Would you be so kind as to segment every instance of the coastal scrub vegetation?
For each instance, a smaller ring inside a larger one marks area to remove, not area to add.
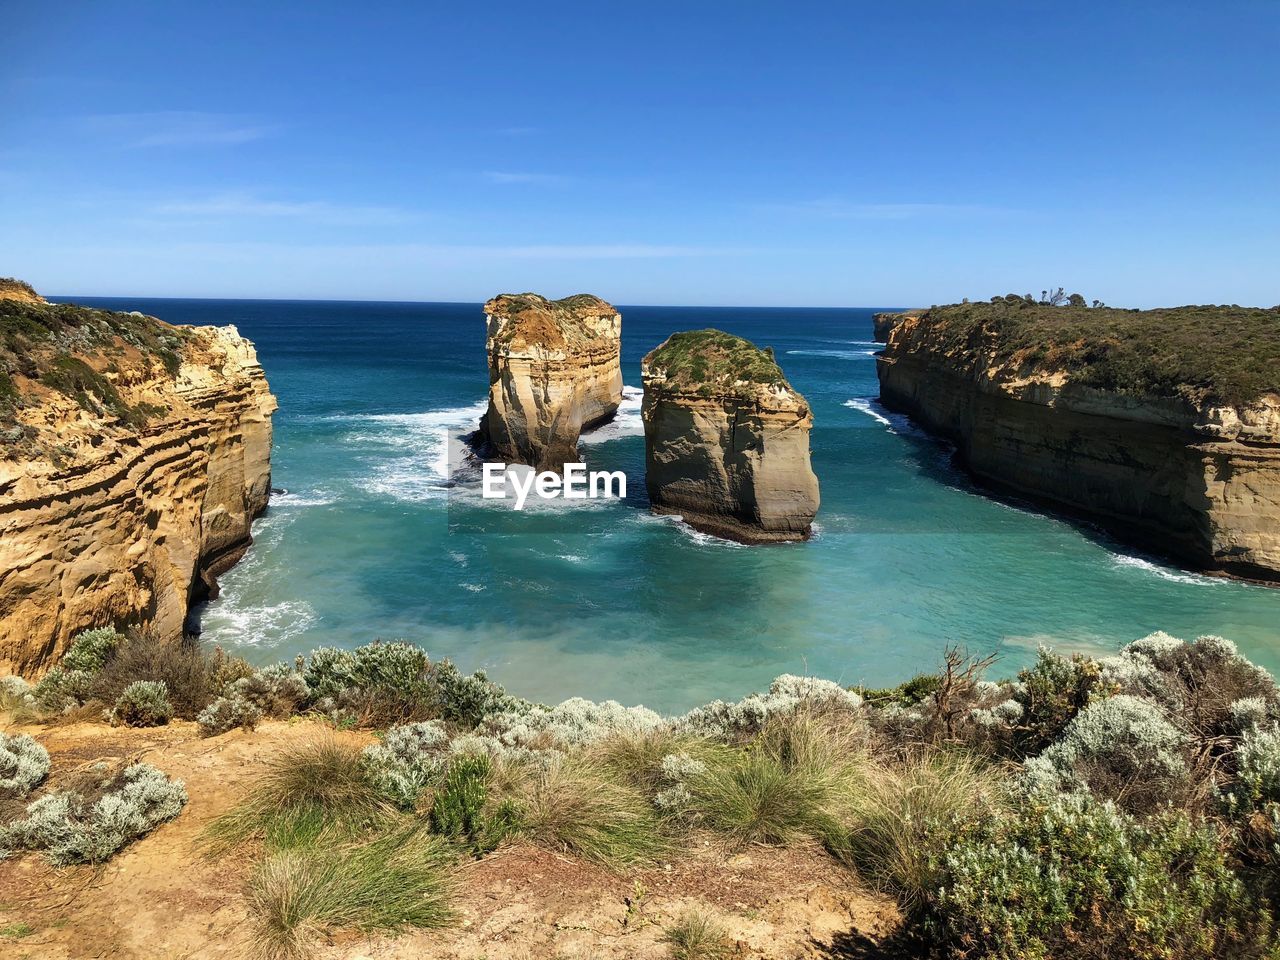
[[[897,899],[903,920],[897,937],[917,955],[972,958],[1134,957],[1166,960],[1274,957],[1280,945],[1280,691],[1273,678],[1220,637],[1185,641],[1157,632],[1108,657],[1061,656],[1046,650],[1010,680],[987,680],[988,661],[948,650],[938,671],[891,689],[858,691],[816,678],[781,676],[765,691],[734,702],[716,701],[679,716],[577,698],[549,706],[514,697],[479,673],[468,676],[407,643],[380,643],[346,651],[326,647],[294,662],[256,670],[239,664],[196,715],[208,736],[271,718],[309,714],[324,721],[269,761],[252,789],[204,832],[211,857],[242,849],[254,863],[245,882],[264,956],[306,955],[326,928],[387,932],[447,924],[459,866],[519,840],[621,872],[668,862],[696,843],[737,850],[759,845],[820,847],[854,878]],[[0,741],[0,784],[32,802],[0,832],[8,850],[44,849],[55,862],[96,861],[181,808],[180,788],[156,772],[99,773],[98,795],[72,800],[47,786],[47,754],[22,737]],[[74,696],[90,690],[136,640],[97,630],[76,640],[61,665],[54,698],[6,681],[5,696],[52,704],[46,711],[85,709]],[[720,956],[727,948],[714,924],[692,915],[671,918],[663,936],[673,956]],[[98,808],[115,792],[133,813],[117,818]]]
[[[1254,308],[1231,305],[1209,305],[1137,310],[1085,305],[1083,298],[1057,305],[1012,293],[989,301],[935,306],[922,313],[917,331],[896,347],[906,353],[925,348],[982,372],[994,363],[1011,364],[1026,374],[1037,370],[1064,371],[1073,383],[1142,396],[1183,397],[1198,402],[1248,405],[1268,393],[1280,393],[1280,307]]]
[[[176,376],[185,344],[193,335],[190,331],[147,316],[44,301],[25,283],[0,277],[0,307],[0,427],[13,433],[15,412],[25,401],[19,378],[31,384],[38,383],[75,399],[80,406],[96,414],[108,413],[137,426],[158,412],[144,405],[131,406],[122,399],[108,375],[111,365],[131,351]],[[99,370],[85,361],[90,356],[106,359],[107,368]]]
[[[729,393],[758,390],[767,387],[791,389],[770,348],[762,349],[745,339],[715,329],[676,332],[644,357],[643,369],[664,378],[667,385],[674,389],[691,391],[708,396],[723,392]]]

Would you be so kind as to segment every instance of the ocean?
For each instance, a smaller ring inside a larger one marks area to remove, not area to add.
[[[484,319],[480,304],[257,301],[66,297],[79,303],[150,313],[174,323],[234,324],[254,342],[280,407],[275,419],[273,484],[283,489],[254,527],[255,542],[243,561],[222,578],[222,595],[200,611],[204,638],[257,663],[287,659],[321,645],[354,646],[378,639],[409,639],[469,670],[482,668],[516,694],[547,702],[580,695],[676,712],[715,698],[736,699],[783,673],[812,674],[851,684],[887,685],[936,667],[947,644],[1000,657],[994,672],[1009,675],[1032,660],[1041,643],[1066,651],[1107,652],[1159,628],[1180,637],[1221,634],[1273,671],[1280,667],[1280,590],[1200,576],[1135,553],[1070,522],[984,496],[951,464],[949,449],[878,406],[870,309],[622,307],[625,399],[619,419],[584,439],[587,467],[626,472],[627,498],[543,505],[519,513],[448,482],[461,435],[477,426],[487,392]],[[640,358],[675,330],[714,326],[774,348],[785,373],[813,408],[812,458],[823,496],[813,540],[802,544],[750,548],[721,542],[647,512],[639,406]]]

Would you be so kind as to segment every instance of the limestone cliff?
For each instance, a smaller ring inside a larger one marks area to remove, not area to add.
[[[612,419],[623,396],[620,357],[621,316],[615,308],[600,298],[584,294],[553,301],[530,293],[517,295],[503,294],[485,303],[490,386],[488,408],[481,422],[480,439],[491,445],[493,455],[509,462],[525,463],[541,469],[557,469],[566,462],[578,462],[577,444],[580,433]]]
[[[73,634],[88,627],[142,625],[169,637],[180,634],[190,601],[216,590],[215,577],[235,563],[250,543],[250,520],[266,507],[270,488],[271,414],[276,407],[251,343],[231,327],[175,327],[149,317],[47,303],[34,296],[6,297],[0,290],[0,672],[39,673],[61,655]]]
[[[676,333],[643,359],[644,396],[642,410],[646,442],[646,485],[654,512],[679,515],[697,530],[745,543],[765,543],[808,539],[819,503],[819,485],[810,465],[809,444],[812,416],[805,399],[787,382],[770,351],[762,351],[746,340],[715,330]]]
[[[1140,546],[1204,570],[1268,581],[1280,581],[1280,389],[1280,312],[1230,307],[1186,308],[1145,312],[1032,305],[1011,296],[989,304],[965,304],[888,317],[879,325],[886,347],[877,360],[882,402],[956,444],[958,458],[977,480],[1079,515]]]

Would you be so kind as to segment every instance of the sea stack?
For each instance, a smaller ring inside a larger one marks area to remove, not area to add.
[[[642,361],[644,392],[642,411],[646,443],[646,485],[654,513],[677,514],[697,530],[743,543],[754,544],[805,540],[810,536],[819,501],[819,484],[810,464],[809,436],[813,419],[806,399],[791,387],[772,354],[739,337],[712,329],[675,333]]]
[[[506,461],[531,465],[540,470],[558,470],[565,463],[578,461],[577,444],[580,433],[613,419],[622,397],[620,358],[621,314],[606,301],[585,293],[553,301],[532,293],[499,295],[485,304],[490,388],[487,411],[482,420],[478,437],[490,446],[492,456]]]
[[[956,445],[957,458],[978,482],[1083,518],[1135,545],[1202,570],[1270,582],[1280,581],[1280,308],[1193,306],[1142,311],[1073,305],[1055,306],[1012,294],[988,302],[955,304],[876,318],[877,337],[887,344],[877,360],[881,402]]]
[[[276,407],[252,344],[231,327],[177,327],[148,316],[47,303],[24,283],[0,279],[0,671],[36,675],[57,660],[76,633],[92,627],[141,627],[167,639],[180,637],[190,604],[216,591],[216,577],[236,562],[251,543],[250,522],[266,508],[270,490],[271,416]]]

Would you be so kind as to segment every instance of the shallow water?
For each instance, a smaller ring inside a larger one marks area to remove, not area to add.
[[[631,393],[618,420],[588,438],[583,453],[591,469],[623,469],[630,479],[626,501],[562,504],[518,513],[447,483],[451,437],[475,428],[487,390],[483,315],[478,304],[77,299],[118,309],[139,309],[178,323],[234,323],[255,343],[281,408],[277,416],[273,484],[285,489],[255,526],[255,546],[223,580],[223,593],[203,613],[204,636],[256,661],[280,660],[322,644],[352,646],[378,638],[409,638],[466,669],[483,667],[516,693],[548,701],[581,694],[677,711],[715,697],[735,698],[785,672],[817,674],[850,683],[889,684],[936,665],[946,643],[1001,655],[999,671],[1009,673],[1033,658],[1037,644],[1092,651],[1109,650],[1158,628],[1178,636],[1220,633],[1274,671],[1280,664],[1280,590],[1197,576],[1114,547],[1068,523],[981,496],[951,467],[947,450],[877,404],[870,310],[623,307],[624,381],[639,387],[639,358],[673,330],[715,326],[774,347],[784,370],[814,408],[813,463],[823,489],[817,536],[807,544],[751,548],[722,543],[646,513],[638,390]]]

